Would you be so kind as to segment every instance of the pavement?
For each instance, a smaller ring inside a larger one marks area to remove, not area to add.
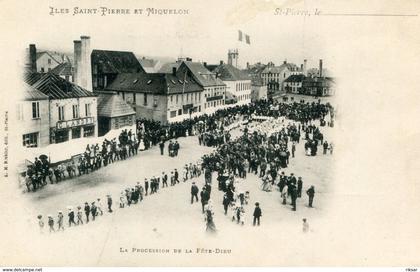
[[[243,191],[250,191],[250,203],[246,207],[245,226],[238,225],[223,213],[222,199],[224,194],[217,190],[216,176],[214,173],[211,199],[214,207],[214,217],[217,233],[209,236],[205,231],[205,224],[200,203],[190,204],[190,186],[194,180],[201,190],[204,183],[204,176],[162,189],[156,194],[147,196],[142,203],[121,209],[117,206],[118,198],[122,189],[133,186],[139,181],[143,184],[143,179],[177,168],[182,173],[182,166],[186,163],[197,161],[203,154],[211,152],[213,148],[199,146],[197,137],[178,138],[181,146],[178,157],[161,156],[158,147],[154,147],[136,156],[100,169],[90,174],[56,184],[48,185],[38,192],[23,194],[27,201],[34,208],[27,219],[34,232],[38,232],[36,213],[56,215],[58,210],[66,211],[68,205],[75,207],[84,203],[93,201],[100,197],[105,208],[105,196],[110,193],[114,199],[113,212],[97,217],[96,221],[82,226],[68,228],[63,232],[48,235],[46,226],[44,235],[34,235],[33,239],[34,243],[48,243],[49,247],[41,252],[31,252],[33,260],[44,260],[48,255],[48,262],[54,265],[54,256],[60,256],[58,264],[63,264],[62,254],[76,255],[76,259],[70,257],[66,260],[68,265],[152,265],[157,262],[161,265],[188,265],[184,258],[180,258],[173,254],[163,255],[166,262],[162,263],[162,254],[144,254],[133,252],[133,248],[159,248],[173,251],[178,248],[184,251],[192,250],[195,260],[202,260],[203,264],[216,256],[203,254],[197,249],[222,250],[230,250],[229,256],[239,257],[241,253],[251,254],[252,247],[262,248],[272,242],[289,245],[291,237],[297,244],[302,238],[302,218],[307,218],[310,225],[310,234],[321,231],[319,222],[328,212],[330,199],[334,185],[333,170],[334,154],[322,155],[322,147],[316,157],[306,156],[302,141],[297,146],[295,157],[290,159],[289,167],[285,171],[286,175],[292,173],[303,178],[303,195],[297,202],[297,212],[292,212],[289,199],[287,205],[282,205],[279,192],[275,186],[272,192],[261,191],[261,179],[250,173],[240,184]],[[255,202],[259,202],[263,214],[260,227],[252,227],[252,215]],[[310,185],[314,185],[316,190],[314,208],[307,208],[308,199],[304,192]],[[326,139],[331,139],[333,128],[321,127]],[[260,260],[248,260],[247,264],[258,265]],[[231,133],[239,136],[240,128]],[[259,236],[258,240],[245,238]],[[265,257],[272,259],[274,252]],[[188,256],[187,251],[178,254]],[[287,237],[280,233],[288,233]],[[215,262],[223,260],[214,259]],[[287,256],[287,252],[282,253]]]

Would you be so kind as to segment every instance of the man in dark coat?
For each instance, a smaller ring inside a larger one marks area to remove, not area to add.
[[[107,195],[108,212],[111,212],[109,213],[113,212],[112,207],[112,199],[110,195]]]
[[[148,193],[149,186],[149,182],[146,177],[144,184],[145,182],[145,194],[147,197]]]
[[[191,204],[193,204],[194,197],[196,200],[197,203],[198,201],[198,196],[199,190],[196,184],[194,183],[196,182],[193,182],[191,188]]]
[[[301,197],[303,184],[302,177],[299,177],[297,183],[297,197],[301,198],[299,197]]]
[[[228,207],[230,203],[229,197],[228,196],[226,192],[223,197],[223,202],[224,212],[225,216],[227,213]]]
[[[91,209],[90,209],[92,217],[92,220],[95,221],[95,218],[97,214],[97,208],[94,201],[93,203],[92,201],[91,205]]]
[[[174,176],[176,184],[177,183],[179,183],[179,174],[176,168],[174,171]]]
[[[297,194],[298,196],[296,185],[292,183],[289,187],[290,188],[290,192],[292,204],[292,210],[295,211],[296,211],[296,206]]]
[[[309,205],[308,205],[311,209],[312,207],[313,201],[315,193],[315,190],[313,184],[306,192],[309,198]]]
[[[86,202],[85,201],[85,205],[84,209],[86,217],[86,221],[87,223],[89,222],[90,208],[89,204]]]
[[[202,211],[204,214],[204,206],[208,203],[209,197],[209,196],[204,187],[203,188],[200,194],[202,207]]]
[[[165,143],[162,139],[159,144],[159,148],[160,148],[161,155],[164,155],[164,149]]]
[[[260,223],[260,217],[262,216],[262,212],[258,202],[256,202],[255,205],[255,207],[253,215],[253,224],[255,227],[256,223],[259,227]]]

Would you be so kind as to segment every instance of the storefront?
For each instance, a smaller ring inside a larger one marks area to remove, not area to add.
[[[87,117],[65,121],[60,121],[56,123],[56,126],[50,129],[50,143],[60,143],[68,141],[72,139],[77,139],[83,137],[91,137],[95,136],[95,122],[94,117]]]

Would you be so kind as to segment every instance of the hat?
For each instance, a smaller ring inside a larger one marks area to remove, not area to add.
[[[38,215],[37,218],[40,219],[42,218],[42,215]]]
[[[256,202],[255,205],[258,206],[259,206],[259,202]]]
[[[81,206],[78,206],[77,209],[81,209]]]
[[[85,205],[88,205],[88,202],[85,202]]]
[[[58,211],[59,214],[63,212],[62,211]]]
[[[52,218],[52,215],[48,214],[50,215],[47,215],[48,218]]]

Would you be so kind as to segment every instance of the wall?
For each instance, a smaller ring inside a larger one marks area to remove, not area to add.
[[[90,109],[90,117],[94,117],[94,121],[95,131],[94,137],[98,136],[98,128],[97,121],[98,123],[97,114],[97,97],[82,97],[80,98],[56,99],[50,100],[50,126],[51,128],[55,127],[59,119],[58,107],[64,106],[64,121],[73,120],[73,109],[72,105],[79,105],[79,118],[88,117],[85,113],[85,104],[91,104]]]
[[[44,53],[42,56],[38,58],[36,62],[37,64],[37,70],[38,72],[42,72],[42,68],[44,68],[44,71],[45,73],[49,71],[50,68],[51,70],[60,64],[55,61],[55,60],[48,55],[49,54]],[[48,64],[48,59],[50,59],[51,60],[51,64]]]
[[[39,112],[40,118],[36,119],[32,119],[32,103],[37,101],[23,101],[19,102],[16,109],[18,124],[22,135],[26,134],[39,132],[38,137],[38,147],[43,147],[49,144],[49,100],[39,100]],[[19,141],[23,144],[23,138],[19,139]]]
[[[227,86],[226,92],[227,91],[228,91],[237,97],[238,101],[237,105],[249,104],[251,101],[251,80],[242,80],[240,81],[224,81],[224,82]]]
[[[205,113],[210,114],[214,112],[219,109],[224,108],[225,104],[224,105],[226,94],[226,86],[221,85],[223,86],[215,86],[205,87],[203,93],[204,97],[202,99],[201,108]],[[219,96],[221,97],[218,99],[212,100],[212,98],[218,97]],[[210,101],[207,101],[207,99],[210,99]]]

